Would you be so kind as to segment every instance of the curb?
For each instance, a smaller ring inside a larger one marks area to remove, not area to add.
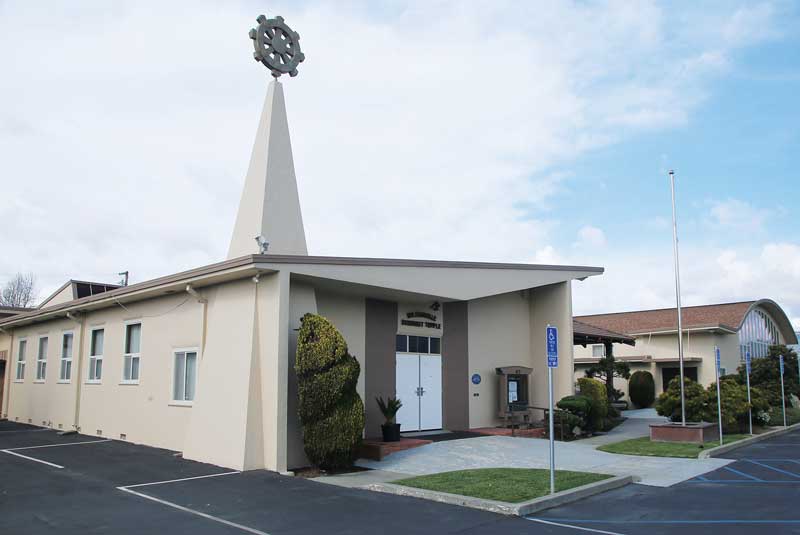
[[[525,516],[546,509],[569,503],[610,490],[618,488],[634,482],[634,476],[616,476],[605,480],[562,491],[549,495],[518,503],[512,503],[478,498],[442,492],[421,489],[388,483],[366,485],[365,489],[384,493],[430,500],[443,503],[478,509],[501,514],[519,516]]]
[[[705,450],[698,455],[698,459],[706,459],[716,457],[720,455],[739,448],[777,436],[780,436],[791,432],[800,429],[800,423],[785,428],[781,428],[757,435],[731,443]]]

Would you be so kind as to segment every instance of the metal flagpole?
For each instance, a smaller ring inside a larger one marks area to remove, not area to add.
[[[719,437],[720,445],[723,445],[723,428],[722,424],[721,403],[720,380],[720,351],[719,347],[715,346],[715,360],[716,380],[718,413]]]
[[[681,411],[681,424],[686,426],[684,386],[684,364],[683,353],[682,330],[681,297],[679,267],[679,257],[677,227],[676,216],[675,193],[675,184],[674,171],[670,169],[669,173],[672,199],[673,233],[674,265],[676,296],[677,312],[678,348],[680,383]]]
[[[783,424],[784,428],[787,427],[786,414],[786,409],[784,383],[784,359],[783,355],[779,355],[779,360],[780,371],[781,383],[782,406],[783,412]]]
[[[751,360],[751,355],[749,349],[745,352],[746,375],[747,393],[747,397],[749,408],[749,434],[753,436],[752,421],[752,407],[751,403],[750,382]]]

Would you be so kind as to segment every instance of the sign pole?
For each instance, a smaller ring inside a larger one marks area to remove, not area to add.
[[[558,329],[548,324],[546,328],[546,343],[547,355],[548,377],[549,403],[549,439],[550,473],[550,493],[555,494],[555,457],[554,434],[554,399],[553,376],[553,369],[558,367]]]
[[[720,445],[723,445],[723,430],[721,408],[721,400],[720,377],[720,351],[719,347],[715,346],[715,359],[716,381],[717,395],[718,415],[719,435],[719,439]]]
[[[745,354],[746,374],[747,393],[747,397],[749,408],[749,434],[753,436],[752,421],[752,407],[751,402],[750,383],[751,361],[751,357],[750,352],[748,349]]]
[[[781,380],[781,394],[782,398],[783,420],[783,425],[785,429],[787,427],[786,414],[785,392],[784,385],[784,359],[783,355],[780,355],[779,358],[780,374]]]

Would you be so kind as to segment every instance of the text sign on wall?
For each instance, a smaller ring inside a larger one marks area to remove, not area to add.
[[[546,330],[547,350],[547,366],[550,368],[558,368],[558,332],[557,327],[551,326],[547,326]]]

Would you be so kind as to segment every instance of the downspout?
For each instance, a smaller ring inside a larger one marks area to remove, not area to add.
[[[187,284],[185,290],[188,294],[196,299],[198,303],[203,304],[203,310],[201,330],[200,358],[202,359],[204,352],[206,343],[207,327],[208,300],[205,298],[194,289],[191,284]]]
[[[12,385],[11,375],[12,371],[11,366],[12,361],[11,359],[14,347],[14,332],[13,328],[10,332],[11,339],[8,356],[6,362],[6,375],[5,384],[3,392],[3,396],[5,399],[5,403],[1,403],[4,400],[0,400],[0,404],[2,404],[3,412],[7,415],[9,412],[10,401],[11,397],[11,383]],[[0,332],[8,334],[10,333],[4,329],[0,329]],[[14,366],[13,374],[16,374],[16,366]],[[2,419],[2,414],[0,414],[0,419]]]
[[[67,311],[66,317],[76,323],[80,324],[80,330],[78,348],[78,358],[77,373],[72,373],[76,381],[76,392],[73,429],[60,433],[60,435],[77,433],[81,430],[79,424],[80,418],[81,395],[83,379],[83,367],[84,341],[86,318],[85,313],[79,318]],[[73,355],[75,351],[73,346]],[[75,367],[72,371],[75,372]]]

